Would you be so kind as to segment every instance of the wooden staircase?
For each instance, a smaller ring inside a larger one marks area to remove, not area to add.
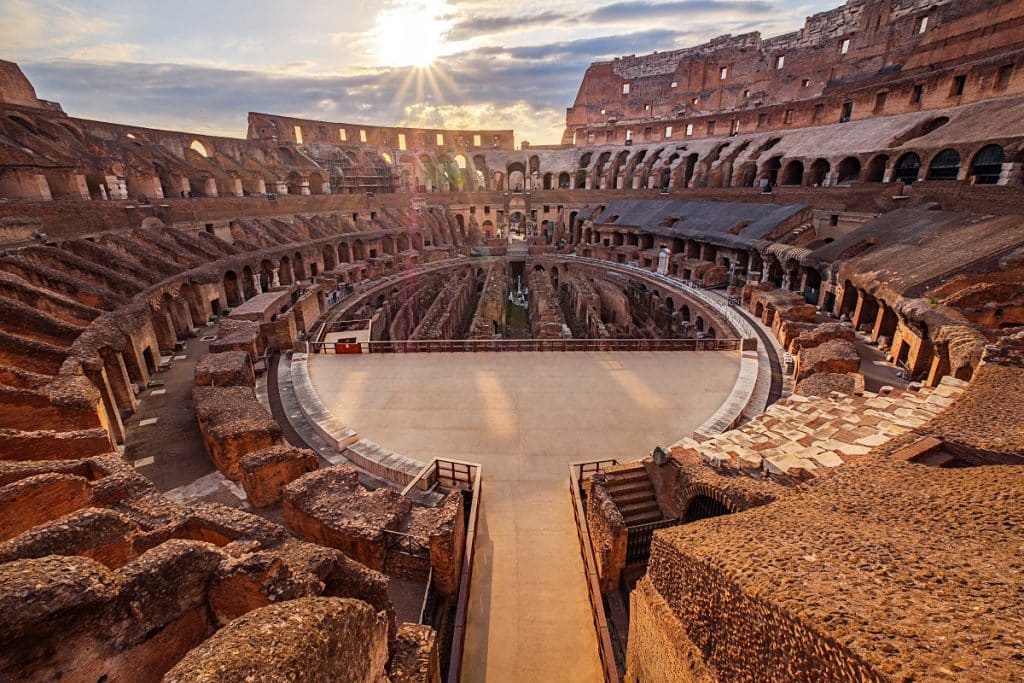
[[[664,518],[658,505],[654,488],[642,463],[634,463],[605,470],[607,488],[624,519],[626,526],[630,527],[659,521]]]

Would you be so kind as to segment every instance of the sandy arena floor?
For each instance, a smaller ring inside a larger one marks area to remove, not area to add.
[[[669,444],[693,431],[725,401],[739,372],[738,354],[733,352],[592,353],[472,353],[310,357],[311,378],[325,405],[345,424],[389,449],[425,461],[435,456],[481,462],[484,469],[480,530],[476,547],[463,681],[600,681],[599,662],[569,498],[567,463],[613,457],[625,461],[643,458],[657,443]]]

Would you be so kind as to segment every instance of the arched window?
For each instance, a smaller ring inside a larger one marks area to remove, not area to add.
[[[956,180],[961,164],[961,158],[959,153],[952,149],[947,149],[942,151],[932,160],[927,177],[928,180]]]
[[[1005,157],[1005,150],[1000,145],[988,145],[978,151],[971,163],[970,174],[975,180],[976,184],[995,184],[999,182]]]
[[[916,181],[919,175],[921,164],[921,159],[915,152],[909,152],[898,159],[894,167],[893,180],[897,182],[911,183]]]
[[[209,155],[207,149],[204,144],[197,140],[194,140],[190,145],[190,149],[196,152],[201,156],[208,159]]]

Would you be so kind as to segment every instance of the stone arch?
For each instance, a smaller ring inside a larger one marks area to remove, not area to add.
[[[352,252],[350,244],[346,242],[342,242],[338,244],[338,257],[339,263],[352,263]]]
[[[596,189],[600,187],[600,181],[601,177],[604,173],[606,167],[611,158],[611,151],[605,151],[600,154],[593,170],[592,177],[591,187]]]
[[[232,270],[227,270],[223,277],[223,287],[228,307],[233,308],[241,304],[243,299],[241,290],[239,286],[238,277],[236,273]]]
[[[859,180],[861,169],[861,163],[859,159],[853,156],[842,159],[837,170],[837,184],[846,184],[856,182]]]
[[[271,261],[267,259],[263,259],[260,263],[260,281],[261,287],[264,292],[269,291],[273,282],[273,265]]]
[[[622,150],[614,158],[609,169],[609,178],[608,187],[611,189],[622,189],[626,180],[620,177],[625,168],[627,162],[629,158],[629,150]]]
[[[869,162],[866,173],[865,182],[883,182],[885,178],[885,174],[890,160],[887,155],[877,155]]]
[[[914,152],[908,152],[897,159],[894,167],[893,180],[897,182],[911,183],[916,181],[920,175],[921,161],[920,156]]]
[[[288,255],[284,255],[280,258],[279,265],[279,281],[281,285],[291,285],[294,281],[294,277],[291,264],[291,260]]]
[[[426,192],[431,192],[438,186],[437,169],[432,159],[427,154],[422,154],[419,158],[420,165],[423,173],[421,186]]]
[[[962,162],[961,155],[955,149],[947,148],[935,155],[930,164],[926,178],[929,180],[957,180]]]
[[[718,495],[707,495],[711,492],[702,492],[691,495],[682,516],[684,523],[688,523],[732,513],[732,508]]]
[[[776,156],[768,159],[761,167],[761,177],[768,185],[773,186],[778,185],[780,171],[782,166],[781,162],[782,156]]]
[[[308,175],[309,191],[311,195],[318,195],[325,194],[324,177],[318,172],[314,171]]]
[[[241,282],[242,290],[246,299],[251,298],[257,294],[254,274],[251,266],[247,265],[243,267],[241,278]]]
[[[295,280],[304,280],[307,276],[307,272],[304,258],[300,251],[294,254],[293,269]]]
[[[986,184],[991,185],[998,184],[1001,178],[1002,166],[1006,159],[1004,147],[994,144],[983,146],[975,155],[970,162],[969,175],[975,184]]]
[[[553,189],[553,174],[549,172],[543,175],[542,184],[542,188],[545,190],[549,190]]]
[[[303,187],[307,186],[308,184],[306,180],[301,174],[296,171],[293,171],[287,175],[286,183],[288,188],[288,194],[297,195],[303,194]]]
[[[358,261],[366,259],[366,252],[364,242],[360,239],[355,239],[352,244],[352,255],[354,260]]]
[[[799,160],[793,159],[785,167],[782,174],[781,185],[801,185],[804,174],[804,164]]]
[[[818,158],[813,162],[807,175],[807,185],[811,187],[821,187],[825,185],[831,168],[830,162],[823,158]]]
[[[681,164],[682,170],[680,177],[680,183],[679,187],[684,188],[688,187],[693,179],[700,156],[696,153],[691,153],[685,157]]]
[[[207,145],[200,141],[196,139],[191,142],[188,148],[201,156],[201,157],[205,158],[209,158],[211,155],[210,151]]]
[[[325,271],[333,271],[337,266],[337,261],[336,250],[334,246],[330,244],[325,244],[322,248],[322,255]]]
[[[508,189],[512,192],[519,192],[529,188],[526,186],[527,180],[526,169],[525,165],[520,162],[514,162],[507,166]]]
[[[757,170],[756,163],[752,161],[748,161],[741,164],[738,173],[738,181],[740,187],[754,187],[757,179]]]

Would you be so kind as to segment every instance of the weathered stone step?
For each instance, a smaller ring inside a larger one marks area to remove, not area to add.
[[[653,487],[648,479],[641,481],[637,481],[621,483],[615,482],[610,482],[606,485],[613,498],[631,493],[650,490],[653,495]]]
[[[655,499],[643,502],[631,504],[623,506],[619,506],[620,511],[624,517],[632,517],[639,514],[644,514],[653,511],[661,512]]]
[[[650,500],[656,500],[653,488],[649,488],[645,490],[627,493],[620,495],[613,493],[613,500],[620,509],[624,506]]]
[[[663,518],[660,510],[658,510],[624,518],[626,526],[635,526],[659,521]]]

